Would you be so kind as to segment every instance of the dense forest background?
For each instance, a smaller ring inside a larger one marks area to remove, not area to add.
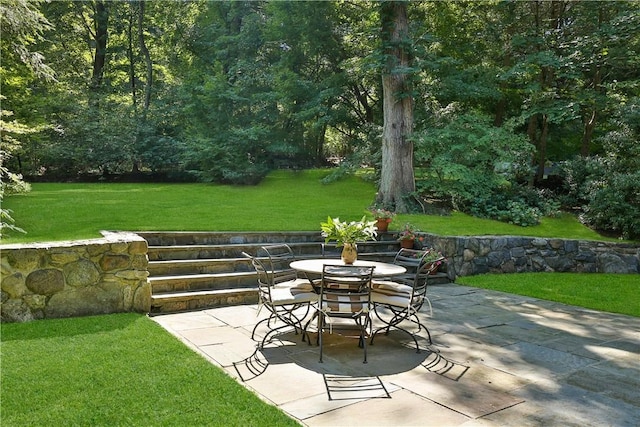
[[[256,184],[273,168],[302,168],[340,165],[334,177],[365,165],[380,173],[383,117],[381,70],[389,64],[380,16],[381,2],[329,1],[52,1],[2,0],[2,156],[3,192],[24,190],[22,180],[164,180]],[[406,2],[410,33],[400,41],[410,60],[393,71],[407,78],[406,93],[395,94],[413,101],[413,166],[416,178],[415,209],[428,209],[430,202],[479,215],[525,225],[535,224],[540,217],[564,209],[576,211],[592,227],[635,239],[640,233],[640,2],[626,1],[424,1]]]

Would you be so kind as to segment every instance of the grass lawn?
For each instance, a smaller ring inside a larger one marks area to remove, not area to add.
[[[625,314],[640,317],[640,276],[635,274],[596,274],[564,273],[517,273],[515,274],[491,274],[472,276],[458,277],[455,283],[523,295],[608,312]]]
[[[19,324],[2,324],[0,353],[2,363],[0,393],[2,426],[70,426],[74,425],[97,426],[194,426],[198,425],[249,426],[298,425],[280,410],[263,402],[248,390],[180,342],[146,316],[137,313],[37,321]]]
[[[325,221],[328,215],[346,220],[358,220],[364,215],[370,215],[367,210],[375,198],[376,189],[374,184],[359,177],[352,177],[329,184],[322,184],[320,179],[328,174],[329,170],[310,170],[301,172],[285,171],[274,171],[258,186],[236,186],[209,184],[77,184],[35,183],[31,193],[6,197],[4,207],[12,210],[16,225],[26,230],[28,234],[13,233],[2,243],[40,242],[100,237],[99,230],[122,230],[137,231],[160,230],[213,231],[300,231],[319,230],[321,221]],[[410,222],[423,231],[444,235],[511,235],[568,238],[591,240],[610,240],[585,227],[571,215],[563,215],[557,218],[545,218],[539,226],[525,228],[496,221],[475,218],[455,211],[451,216],[416,215],[398,215],[390,227],[391,231],[400,229],[405,222]]]
[[[189,349],[147,317],[136,314],[114,315],[38,321],[21,324],[1,324],[1,362],[0,407],[3,425],[231,425],[246,426],[297,425],[276,408],[267,405],[220,370]],[[99,230],[185,230],[240,231],[319,230],[319,224],[329,215],[346,220],[360,219],[375,198],[375,185],[356,176],[324,186],[319,180],[329,171],[313,170],[301,172],[281,171],[272,173],[259,186],[243,187],[206,184],[34,184],[32,193],[7,197],[3,207],[11,209],[18,225],[29,232],[25,235],[15,234],[2,243],[66,240],[99,237]],[[460,277],[458,283],[552,300],[594,309],[640,316],[637,275],[536,274]],[[510,235],[607,240],[582,225],[571,215],[545,219],[536,227],[524,228],[454,213],[447,217],[420,215],[399,215],[391,225],[392,232],[409,221],[422,230],[442,235]]]

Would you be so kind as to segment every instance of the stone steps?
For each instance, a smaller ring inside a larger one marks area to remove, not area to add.
[[[182,275],[185,274],[210,274],[230,272],[254,272],[253,268],[250,262],[247,258],[216,258],[212,259],[181,259],[159,260],[149,262],[149,271],[152,276]]]
[[[318,256],[322,251],[322,242],[292,242],[282,241],[280,242],[264,242],[233,244],[198,244],[166,245],[149,245],[148,250],[149,261],[190,260],[215,259],[224,259],[241,257],[243,252],[255,255],[260,247],[266,244],[277,243],[288,243],[296,256],[305,257]],[[376,253],[395,253],[399,244],[395,241],[382,241],[366,242],[358,244],[358,252],[363,254]],[[339,251],[334,252],[339,256]]]
[[[257,303],[256,275],[249,259],[242,256],[242,251],[255,256],[260,247],[266,244],[287,243],[292,249],[298,259],[323,257],[339,259],[340,251],[333,245],[324,245],[320,232],[276,232],[272,233],[240,232],[138,232],[148,243],[148,258],[149,282],[152,288],[151,314],[193,310],[229,305]],[[399,246],[392,233],[380,233],[377,241],[366,242],[358,244],[358,258],[391,262]]]

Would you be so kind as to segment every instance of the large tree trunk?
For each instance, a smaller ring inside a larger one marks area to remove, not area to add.
[[[413,144],[410,140],[413,124],[413,99],[411,95],[408,72],[411,56],[408,47],[408,30],[407,7],[405,2],[384,2],[381,6],[382,36],[386,49],[387,61],[382,75],[384,123],[382,141],[382,157],[381,178],[376,202],[389,206],[395,206],[395,211],[400,213],[408,211],[408,197],[415,189],[415,183],[413,165]]]
[[[93,88],[97,88],[101,85],[106,61],[106,54],[108,34],[108,24],[109,14],[106,4],[102,1],[97,1],[95,7],[94,26],[95,24],[94,40],[96,45],[93,66],[91,83]]]

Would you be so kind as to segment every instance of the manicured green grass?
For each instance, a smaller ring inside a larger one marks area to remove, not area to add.
[[[640,317],[640,276],[636,274],[596,274],[564,273],[518,273],[514,274],[493,274],[458,277],[455,283],[533,297],[591,309]]]
[[[278,409],[265,403],[222,371],[189,349],[146,316],[135,314],[119,314],[93,317],[38,321],[19,324],[2,324],[0,401],[3,426],[69,426],[73,425],[96,426],[193,426],[200,425],[247,426],[298,425]]]
[[[302,172],[282,171],[273,172],[258,186],[237,186],[206,184],[75,184],[35,183],[31,193],[6,197],[4,207],[12,210],[18,226],[26,230],[28,234],[13,233],[2,243],[40,242],[100,237],[99,230],[125,230],[136,231],[159,230],[214,231],[319,231],[321,222],[330,216],[348,220],[357,220],[368,213],[367,208],[374,201],[376,189],[374,184],[359,177],[353,177],[329,184],[322,184],[320,179],[328,174],[329,170],[310,170]],[[608,240],[582,225],[572,215],[564,215],[558,218],[545,218],[539,226],[526,228],[494,221],[481,219],[455,212],[451,216],[399,215],[391,225],[390,230],[399,230],[405,222],[411,222],[421,230],[443,235],[512,235],[603,240]]]

